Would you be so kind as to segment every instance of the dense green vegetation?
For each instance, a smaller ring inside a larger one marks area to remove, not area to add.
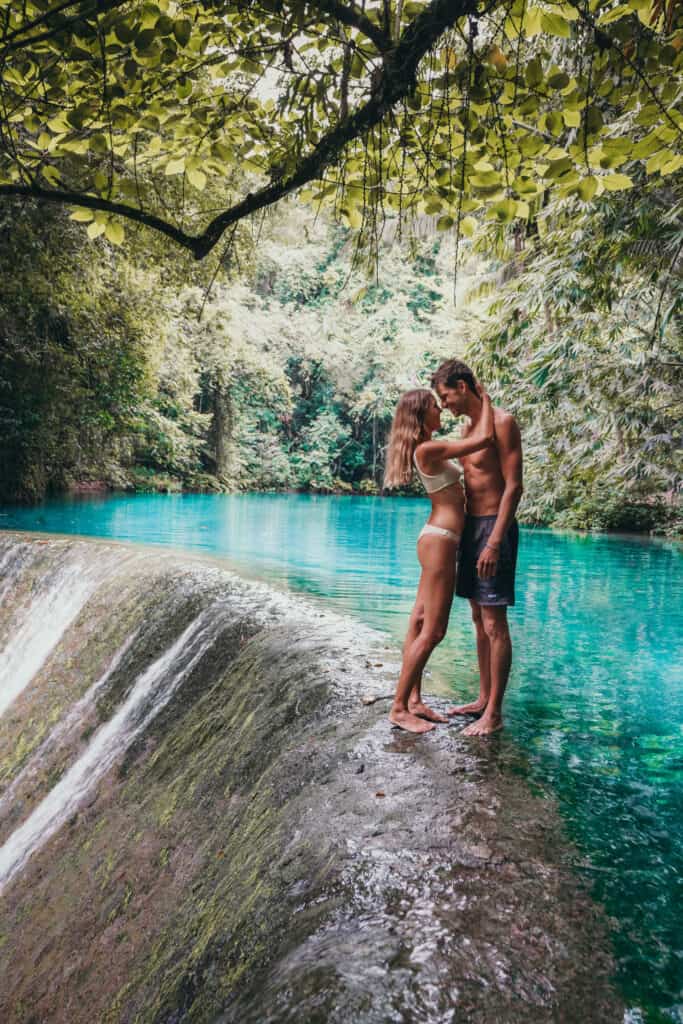
[[[628,200],[612,197],[590,207],[554,200],[537,219],[537,231],[505,267],[507,280],[495,275],[479,285],[479,293],[492,293],[487,322],[469,349],[469,357],[519,419],[524,429],[527,489],[524,510],[528,520],[574,527],[630,530],[681,529],[680,491],[683,480],[683,258],[683,189],[647,186],[632,192]],[[501,242],[489,236],[479,242],[490,251]]]
[[[430,371],[447,355],[469,358],[500,403],[516,412],[525,434],[526,480],[523,514],[527,521],[595,528],[680,530],[676,498],[680,494],[683,346],[681,341],[679,248],[683,235],[676,203],[645,187],[628,204],[616,197],[591,207],[559,201],[547,206],[522,251],[515,232],[484,227],[468,246],[453,298],[454,238],[425,220],[411,243],[386,236],[376,277],[353,267],[354,235],[293,204],[262,224],[257,239],[243,241],[240,267],[214,278],[159,248],[153,261],[139,252],[132,239],[122,248],[88,239],[61,213],[7,211],[2,237],[3,259],[11,269],[0,303],[0,413],[3,432],[2,497],[31,501],[75,483],[102,481],[109,486],[172,489],[304,489],[372,494],[381,483],[384,446],[396,399],[404,388],[428,382]]]
[[[445,356],[469,358],[498,401],[516,413],[524,431],[527,475],[523,514],[528,521],[600,528],[680,530],[683,216],[683,29],[677,6],[657,0],[552,4],[515,0],[479,8],[473,0],[345,3],[340,0],[262,0],[256,3],[129,0],[5,3],[0,2],[2,77],[0,84],[0,256],[5,273],[0,301],[0,497],[32,501],[75,484],[171,489],[276,488],[376,494],[381,481],[384,443],[399,392],[422,382]]]
[[[588,199],[631,188],[637,174],[667,176],[681,169],[683,38],[679,6],[669,0],[540,0],[362,0],[124,0],[26,0],[20,5],[4,0],[0,3],[0,137],[0,193],[76,205],[90,236],[121,242],[125,223],[146,223],[201,259],[244,218],[306,185],[314,201],[334,207],[336,215],[374,244],[385,216],[438,215],[441,228],[474,231],[477,210],[499,223],[532,221],[547,193]]]

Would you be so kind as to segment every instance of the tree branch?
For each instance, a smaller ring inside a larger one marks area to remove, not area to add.
[[[49,16],[58,13],[66,8],[74,5],[73,0],[54,8],[41,17],[13,32],[3,40],[3,45],[0,55],[4,57],[33,45],[50,39],[73,24],[111,11],[123,5],[128,0],[97,0],[93,6],[84,5],[84,9],[65,19],[53,28],[39,34],[22,39],[12,44],[11,40],[22,35],[31,28],[36,26],[48,20]]]
[[[197,240],[173,225],[152,214],[126,204],[79,192],[64,190],[45,189],[39,186],[35,186],[0,184],[0,195],[17,196],[65,205],[72,205],[116,214],[150,227],[166,235],[182,246],[194,251]]]
[[[335,0],[309,0],[309,5],[326,14],[330,14],[348,27],[354,27],[374,43],[378,50],[383,53],[389,50],[392,44],[390,36],[385,33],[380,26],[371,21],[366,15],[353,4],[347,6]]]
[[[310,154],[303,159],[291,175],[252,194],[214,219],[195,241],[194,251],[196,258],[201,259],[211,251],[225,229],[237,220],[274,203],[293,191],[319,176],[337,157],[348,143],[378,123],[395,103],[415,89],[418,63],[444,31],[459,18],[476,10],[476,0],[432,0],[428,7],[408,25],[394,50],[386,55],[378,86],[372,98],[356,112],[323,137]]]
[[[125,204],[77,191],[47,189],[37,186],[1,184],[0,195],[14,195],[49,202],[73,205],[117,214],[161,232],[192,252],[196,259],[203,259],[216,245],[227,228],[251,214],[272,205],[309,182],[317,179],[339,156],[346,145],[379,123],[395,103],[415,91],[418,64],[444,31],[462,16],[476,12],[478,0],[431,0],[430,4],[407,26],[394,48],[385,51],[383,66],[371,98],[352,115],[341,121],[319,141],[310,154],[302,159],[291,174],[253,193],[213,219],[201,235],[193,236],[155,215]],[[311,0],[311,5],[352,25],[365,33],[364,21],[368,20],[355,9],[348,8],[333,0]],[[381,33],[384,46],[384,34],[369,22],[374,34]]]

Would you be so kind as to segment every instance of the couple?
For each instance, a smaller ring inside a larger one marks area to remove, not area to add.
[[[431,501],[431,514],[418,539],[417,551],[422,573],[404,644],[402,666],[390,715],[390,722],[410,732],[423,733],[435,728],[433,723],[449,721],[428,707],[421,699],[422,672],[432,651],[446,634],[453,593],[469,599],[475,627],[481,689],[476,702],[450,709],[448,715],[471,714],[481,716],[463,731],[469,735],[485,735],[503,728],[502,705],[512,654],[506,607],[514,604],[514,581],[519,531],[514,516],[522,491],[522,453],[519,426],[510,414],[493,406],[466,363],[449,359],[433,374],[430,389],[415,389],[403,395],[398,403],[389,439],[385,485],[391,487],[409,484],[414,467]],[[430,439],[439,428],[442,407],[456,416],[467,415],[471,421],[458,441]],[[463,467],[465,491],[460,484],[460,471],[450,459],[458,459]]]

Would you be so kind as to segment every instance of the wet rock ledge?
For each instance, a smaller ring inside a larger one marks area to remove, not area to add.
[[[624,1009],[610,982],[613,969],[605,920],[572,868],[576,859],[549,797],[532,793],[524,777],[524,756],[504,734],[485,741],[465,740],[456,724],[420,738],[390,730],[384,702],[364,707],[360,694],[387,692],[390,683],[383,638],[314,606],[241,579],[212,561],[111,543],[0,533],[0,684],[18,689],[0,717],[0,1017],[9,1024],[178,1024],[185,1021],[230,1024],[371,1024],[428,1022],[605,1024],[622,1021]]]

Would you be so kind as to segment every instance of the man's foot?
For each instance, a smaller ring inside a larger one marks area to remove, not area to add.
[[[433,730],[435,726],[407,710],[391,710],[389,717],[389,721],[395,726],[412,733],[424,733]]]
[[[503,729],[503,722],[502,717],[498,714],[484,714],[481,718],[473,723],[463,730],[463,735],[473,736],[476,735],[488,735]]]
[[[440,723],[447,723],[448,719],[442,715],[436,712],[423,702],[420,701],[416,702],[409,702],[408,708],[410,713],[416,716],[431,722]]]
[[[482,714],[485,710],[487,706],[487,701],[479,699],[475,701],[464,705],[456,706],[448,709],[446,713],[450,716],[476,714]]]

